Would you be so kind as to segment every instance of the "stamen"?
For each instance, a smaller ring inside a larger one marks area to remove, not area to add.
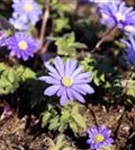
[[[63,85],[67,87],[71,86],[72,84],[72,80],[70,76],[65,76],[62,80]]]
[[[100,143],[104,141],[104,136],[100,134],[97,134],[95,137],[95,141],[98,143]]]
[[[26,50],[28,46],[26,42],[24,41],[20,41],[18,44],[18,46],[20,50],[24,50],[25,51]]]

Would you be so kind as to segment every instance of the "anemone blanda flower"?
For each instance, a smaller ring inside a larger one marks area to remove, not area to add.
[[[101,15],[101,23],[104,24],[110,28],[111,28],[116,25],[117,25],[118,28],[124,30],[130,31],[134,25],[135,28],[135,11],[133,11],[133,7],[127,7],[125,3],[126,2],[122,2],[118,4],[116,3],[110,3],[103,5],[102,4],[99,8],[99,11]]]
[[[135,21],[134,24],[128,24],[130,25],[127,24],[124,28],[125,34],[127,35],[131,35],[129,34],[134,35],[135,35]]]
[[[6,31],[0,31],[0,47],[5,46],[5,41],[7,40],[7,36]]]
[[[51,96],[56,94],[59,98],[60,96],[60,103],[61,105],[65,105],[68,99],[72,101],[75,99],[79,101],[80,102],[84,103],[85,101],[82,95],[90,94],[94,93],[94,91],[92,87],[89,84],[88,85],[91,74],[90,72],[84,73],[83,70],[83,66],[81,66],[77,67],[77,63],[76,60],[70,60],[68,59],[64,64],[60,57],[56,57],[54,60],[54,66],[51,65],[47,62],[45,65],[46,67],[49,71],[49,76],[43,76],[39,78],[41,80],[46,82],[47,83],[51,84],[51,86],[47,88],[44,92],[44,96],[45,95]]]
[[[102,125],[104,126],[98,126],[98,127],[96,126],[91,128],[87,130],[88,136],[89,134],[89,139],[87,141],[88,144],[90,144],[90,148],[95,150],[99,150],[103,147],[105,147],[111,145],[113,143],[113,139],[109,136],[111,136],[111,130],[109,130],[106,126]]]
[[[35,52],[36,52],[39,47],[39,45],[35,39],[34,39],[29,35],[25,33],[21,32],[16,32],[15,35],[12,36],[7,39],[6,44],[7,46],[10,51],[10,55],[12,56],[16,56],[18,58],[23,58],[21,59],[26,60],[30,57],[33,57]]]
[[[98,4],[104,4],[113,3],[111,2],[116,3],[120,3],[120,0],[84,0],[82,1],[89,2],[90,2]]]
[[[121,39],[121,42],[126,45],[127,50],[124,52],[126,58],[129,62],[131,65],[135,66],[135,41],[132,35],[130,35],[128,36],[129,40],[128,41],[126,40]]]
[[[29,27],[30,26],[18,18],[10,18],[9,21],[17,30],[27,30]]]
[[[42,10],[38,4],[38,3],[35,2],[35,0],[13,0],[13,4],[12,6],[14,10],[13,15],[13,17],[17,18],[17,17],[24,22],[27,22],[25,23],[29,22],[33,25],[35,25],[39,20],[42,13]]]

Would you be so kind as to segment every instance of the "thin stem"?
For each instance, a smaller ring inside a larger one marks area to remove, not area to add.
[[[45,35],[46,31],[47,22],[49,18],[50,14],[49,0],[45,0],[45,6],[44,4],[45,11],[44,12],[43,19],[40,32],[40,47],[38,53],[36,56],[34,66],[35,69],[38,63],[39,55],[38,54],[40,54],[42,50],[44,42]]]
[[[119,120],[118,119],[118,124],[115,131],[114,130],[114,135],[116,139],[118,136],[119,131],[124,117],[126,112],[125,107],[123,111],[123,112]]]
[[[91,105],[90,104],[89,108],[93,117],[95,121],[96,126],[99,126],[99,124],[97,120],[96,114],[94,110],[94,107],[93,109]]]
[[[98,49],[99,49],[99,48],[104,41],[105,41],[107,37],[113,33],[117,28],[117,24],[115,24],[114,27],[111,28],[100,40],[96,45],[91,51],[92,52],[93,52]]]
[[[46,0],[45,3],[45,12],[44,12],[42,24],[40,34],[40,50],[42,48],[44,41],[45,34],[46,30],[47,22],[50,14],[49,5],[49,0]]]
[[[46,41],[45,45],[44,45],[40,54],[45,54],[46,53],[51,42],[52,41]]]

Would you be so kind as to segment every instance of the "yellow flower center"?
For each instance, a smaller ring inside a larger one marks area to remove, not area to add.
[[[24,10],[27,12],[33,11],[32,10],[33,8],[31,4],[26,3],[24,6]]]
[[[104,13],[101,14],[102,18],[107,19],[110,17],[106,14]]]
[[[20,41],[18,44],[18,46],[20,50],[24,50],[25,51],[26,50],[28,46],[26,42],[24,41]]]
[[[105,141],[104,140],[104,136],[100,134],[97,134],[95,137],[95,141],[98,143]]]
[[[129,32],[135,31],[135,28],[134,27],[130,25],[126,25],[124,29]]]
[[[120,21],[125,21],[125,16],[123,14],[119,13],[117,13],[116,16],[117,20]]]
[[[63,85],[67,87],[71,86],[72,84],[72,80],[70,76],[65,76],[62,80]]]

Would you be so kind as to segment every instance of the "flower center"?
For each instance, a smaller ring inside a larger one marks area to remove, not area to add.
[[[125,16],[123,14],[119,13],[117,13],[116,16],[117,20],[120,21],[125,21]]]
[[[107,3],[109,1],[107,0],[103,0],[102,3]]]
[[[104,13],[101,14],[102,18],[107,19],[110,17],[106,14]]]
[[[20,28],[19,24],[15,23],[17,24],[14,24],[14,26],[16,29],[20,29]]]
[[[134,27],[130,25],[126,25],[124,29],[129,32],[134,31],[135,31],[135,28]]]
[[[28,46],[26,42],[24,41],[20,41],[18,44],[18,46],[20,50],[24,50],[25,51],[26,50]]]
[[[71,86],[72,84],[72,80],[70,76],[65,76],[62,80],[63,85],[67,87]]]
[[[26,3],[24,6],[24,10],[27,12],[33,11],[32,10],[33,8],[31,4]]]
[[[98,143],[105,141],[104,140],[104,136],[100,134],[97,134],[95,137],[95,141]]]

